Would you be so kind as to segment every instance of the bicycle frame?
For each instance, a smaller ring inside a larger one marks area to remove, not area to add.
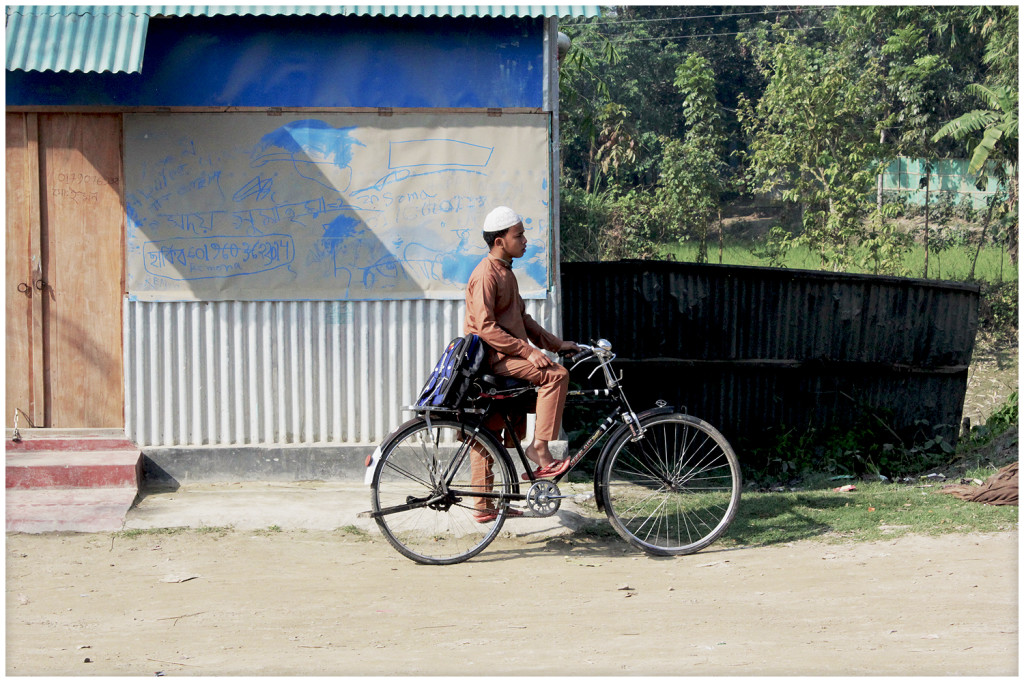
[[[615,376],[610,363],[617,357],[599,343],[595,346],[580,346],[587,355],[574,363],[573,368],[591,357],[597,357],[600,363],[590,374],[591,379],[598,370],[603,370],[606,385],[604,389],[582,389],[569,391],[566,398],[591,396],[614,401],[614,408],[598,426],[595,431],[572,457],[568,469],[552,480],[556,484],[567,476],[576,466],[601,440],[606,434],[619,428],[615,421],[621,417],[624,427],[629,427],[634,440],[641,438],[643,434],[640,418],[631,408],[621,385],[621,375]],[[511,436],[517,454],[524,468],[529,475],[531,484],[536,482],[531,464],[506,410],[501,413],[506,430]],[[481,416],[476,431],[485,430],[480,426],[495,410],[500,401],[492,400]],[[453,460],[452,473],[461,465],[464,454],[460,452],[457,461]],[[525,497],[517,492],[510,499],[519,500]],[[480,497],[488,497],[492,495],[476,495]],[[583,399],[581,403],[592,402]]]
[[[500,413],[522,465],[529,476],[531,486],[539,480],[533,477],[533,469],[507,411],[499,411],[502,400],[491,400],[485,408],[423,410],[423,415],[429,425],[432,412],[479,415],[477,419],[465,424],[468,437],[454,457],[450,460],[439,482],[444,495],[407,501],[407,503],[372,513],[374,517],[434,504],[446,498],[472,497],[521,501],[526,499],[526,494],[520,492],[519,481],[512,481],[512,494],[491,491],[463,490],[450,487],[456,473],[470,452],[469,442],[477,438],[487,438],[508,452],[497,436],[482,424],[493,414]],[[616,356],[599,343],[595,346],[579,345],[587,356],[577,360],[572,368],[592,357],[597,357],[599,364],[590,374],[591,379],[598,370],[603,370],[606,389],[581,389],[569,391],[566,398],[585,398],[589,396],[613,401],[614,407],[579,450],[573,455],[566,471],[550,480],[556,484],[565,478],[588,453],[609,433],[616,434],[621,429],[629,428],[635,441],[644,435],[641,418],[652,414],[674,411],[672,407],[660,407],[645,411],[639,415],[632,411],[621,384],[621,376],[616,376],[610,366]],[[597,461],[595,488],[596,494],[604,455],[603,451]],[[533,389],[527,388],[514,395],[519,395]],[[573,402],[584,403],[597,401],[582,400]],[[606,442],[614,442],[614,436]]]
[[[567,400],[574,404],[600,405],[595,429],[578,449],[561,462],[559,476],[538,479],[518,433],[519,415],[531,408],[526,402],[537,390],[524,381],[510,381],[486,375],[477,377],[463,407],[416,407],[417,416],[404,423],[367,458],[367,468],[373,467],[371,501],[373,510],[360,515],[374,517],[388,542],[400,553],[421,564],[452,564],[474,557],[496,537],[506,519],[531,511],[536,518],[555,515],[562,499],[576,497],[574,485],[564,492],[558,486],[592,451],[599,450],[593,473],[593,495],[578,497],[595,500],[617,533],[632,546],[654,556],[677,556],[699,551],[721,536],[735,517],[742,484],[738,459],[726,439],[710,424],[658,399],[653,408],[635,413],[611,365],[615,357],[608,342],[599,341],[573,356],[571,368],[593,356],[599,363],[590,376],[603,372],[605,388],[569,390]],[[521,475],[512,445],[525,472]],[[525,502],[527,509],[509,503]]]

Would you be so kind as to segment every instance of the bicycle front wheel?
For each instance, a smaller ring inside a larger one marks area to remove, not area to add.
[[[643,420],[644,436],[634,441],[630,432],[624,432],[612,446],[612,453],[601,473],[601,492],[605,510],[613,527],[630,544],[653,555],[681,555],[693,553],[711,544],[723,534],[735,516],[741,492],[741,479],[738,461],[730,445],[718,431],[702,420],[685,414],[655,415]]]
[[[417,420],[402,430],[381,455],[372,482],[371,502],[376,522],[391,545],[403,555],[417,562],[427,564],[452,564],[467,560],[482,551],[499,533],[507,512],[508,496],[512,490],[512,476],[507,457],[498,444],[467,425],[454,420]]]

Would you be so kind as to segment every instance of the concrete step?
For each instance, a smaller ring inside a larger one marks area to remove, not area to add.
[[[6,490],[6,531],[26,533],[65,532],[108,532],[122,529],[128,512],[136,500],[137,490],[130,487],[114,488],[77,488],[73,489],[47,488]]]
[[[16,434],[21,441],[46,439],[69,440],[102,439],[109,439],[126,440],[125,429],[109,428],[20,428],[17,432],[11,428],[6,428],[6,440],[9,447]]]
[[[74,429],[62,430],[31,429],[20,431],[17,442],[10,431],[5,442],[6,528],[8,532],[99,532],[121,529],[128,511],[137,498],[142,480],[143,460],[141,451],[126,438],[123,431]]]
[[[51,437],[39,438],[24,438],[18,441],[14,441],[9,438],[6,442],[6,453],[13,453],[43,451],[70,452],[87,452],[101,450],[127,450],[136,449],[132,442],[123,437],[110,437],[64,438]]]
[[[55,487],[66,488],[84,488],[129,487],[138,492],[142,477],[142,452],[134,448],[113,450],[62,450],[8,451],[6,457],[6,486],[7,490]]]

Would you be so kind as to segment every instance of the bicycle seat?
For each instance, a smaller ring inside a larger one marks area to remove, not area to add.
[[[502,375],[484,374],[478,377],[479,382],[484,390],[493,389],[501,392],[527,388],[533,386],[526,380]]]

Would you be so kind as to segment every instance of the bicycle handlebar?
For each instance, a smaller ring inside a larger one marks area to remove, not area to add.
[[[571,357],[570,362],[575,365],[575,364],[584,360],[594,355],[594,348],[584,347],[580,346],[584,349],[582,350]]]

